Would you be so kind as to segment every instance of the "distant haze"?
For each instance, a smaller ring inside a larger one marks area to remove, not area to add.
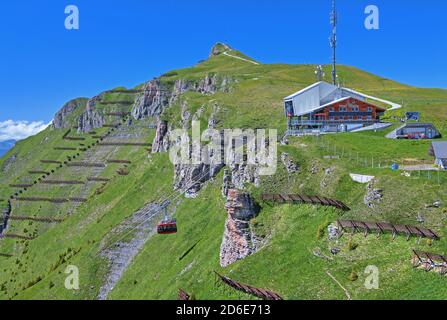
[[[6,141],[0,142],[0,157],[7,153],[15,144],[17,142],[14,140],[8,140]]]

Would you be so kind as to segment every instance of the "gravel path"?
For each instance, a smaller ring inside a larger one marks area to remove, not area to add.
[[[109,270],[97,298],[99,300],[105,300],[121,278],[124,273],[135,257],[140,251],[148,239],[150,239],[156,232],[156,225],[163,215],[163,211],[159,204],[150,203],[138,211],[131,217],[125,221],[111,232],[109,237],[105,239],[105,243],[113,242],[101,251],[100,255],[108,260],[109,266]],[[123,241],[121,237],[125,237],[129,241]]]

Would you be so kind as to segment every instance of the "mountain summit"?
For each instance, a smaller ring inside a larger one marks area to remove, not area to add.
[[[218,42],[213,46],[211,50],[210,57],[217,56],[225,52],[230,51],[233,49],[228,45],[224,43]]]

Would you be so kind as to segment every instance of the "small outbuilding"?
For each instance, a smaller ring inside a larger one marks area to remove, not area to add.
[[[433,139],[438,138],[441,136],[439,132],[436,128],[432,123],[420,123],[408,123],[396,130],[396,135],[398,139]]]
[[[447,170],[447,141],[433,141],[432,144],[430,152],[435,158],[435,164],[439,166],[441,168],[445,170]]]

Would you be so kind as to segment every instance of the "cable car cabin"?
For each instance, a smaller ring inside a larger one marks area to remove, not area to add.
[[[164,235],[169,234],[173,234],[177,233],[177,224],[175,218],[174,220],[168,221],[164,221],[160,223],[157,227],[157,233],[160,234]]]

